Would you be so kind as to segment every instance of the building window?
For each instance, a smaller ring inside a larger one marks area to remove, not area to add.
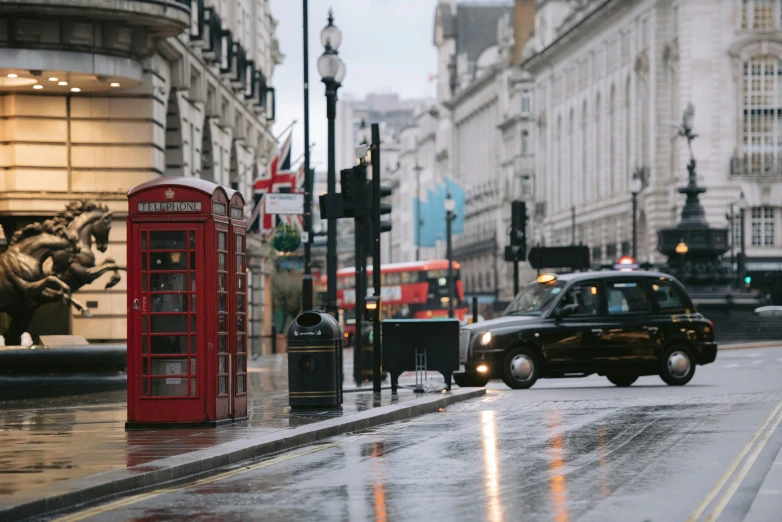
[[[753,207],[751,214],[751,231],[752,246],[774,246],[775,227],[774,218],[774,207]]]
[[[775,56],[765,55],[752,58],[744,64],[743,129],[743,151],[744,169],[747,174],[769,174],[778,172],[782,145],[782,82],[782,62]]]
[[[741,226],[741,218],[740,213],[735,213],[732,222],[732,243],[734,247],[740,248],[741,242],[741,233],[742,235]]]
[[[749,30],[773,30],[780,27],[780,4],[779,0],[742,0],[742,29]]]
[[[527,155],[529,150],[529,134],[527,130],[523,130],[521,133],[521,151],[522,155]]]
[[[530,98],[530,92],[525,90],[522,94],[521,101],[521,114],[527,114],[531,111],[530,103],[531,99]]]

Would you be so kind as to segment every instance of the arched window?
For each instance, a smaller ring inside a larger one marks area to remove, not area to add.
[[[584,100],[582,107],[581,132],[582,143],[581,144],[581,184],[582,190],[581,188],[582,199],[588,202],[590,198],[588,195],[587,173],[588,169],[587,156],[588,145],[587,140],[587,102]]]
[[[568,200],[570,206],[575,205],[576,200],[575,188],[576,184],[574,163],[575,151],[574,149],[575,145],[574,111],[571,107],[569,117],[569,126],[568,130],[569,134],[568,138],[569,142],[568,147],[568,163],[569,173],[568,194],[569,196]]]
[[[743,130],[742,151],[745,174],[768,174],[779,172],[782,161],[782,102],[782,61],[775,56],[763,55],[754,57],[744,63],[743,94]]]
[[[594,182],[593,192],[598,198],[601,194],[600,185],[599,183],[601,166],[601,136],[602,132],[601,121],[601,100],[599,92],[596,99],[595,112],[595,169],[593,177],[593,184]]]
[[[623,176],[627,177],[631,175],[632,171],[631,162],[631,79],[628,75],[626,82],[624,105],[625,131],[625,135],[624,170]]]
[[[609,163],[609,181],[610,193],[612,194],[616,192],[616,143],[617,124],[616,109],[616,90],[614,85],[612,84],[610,92],[609,119],[610,117],[610,140]]]
[[[556,176],[556,180],[554,185],[555,199],[559,208],[561,208],[563,202],[561,198],[562,194],[561,188],[562,186],[562,138],[562,128],[561,115],[557,116],[556,145],[554,148],[554,153],[557,165]]]

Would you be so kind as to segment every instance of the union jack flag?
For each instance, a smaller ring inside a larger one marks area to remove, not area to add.
[[[273,233],[276,224],[283,223],[294,224],[303,230],[303,216],[277,216],[276,223],[273,215],[264,213],[262,200],[265,193],[291,193],[299,191],[304,183],[304,171],[303,166],[295,172],[291,170],[291,151],[292,129],[268,167],[254,183],[253,188],[256,208],[251,219],[252,223],[259,214],[258,224],[253,223],[252,230],[258,230],[262,235],[269,236]]]

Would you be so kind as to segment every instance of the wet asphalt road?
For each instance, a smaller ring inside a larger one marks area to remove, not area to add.
[[[722,352],[714,364],[698,368],[694,380],[685,387],[667,387],[656,377],[641,378],[632,388],[617,389],[602,378],[539,381],[532,390],[510,391],[500,382],[492,382],[486,397],[453,406],[446,412],[334,439],[260,462],[244,465],[192,484],[123,499],[74,514],[72,520],[222,520],[423,520],[427,522],[462,520],[519,521],[742,521],[745,517],[782,444],[782,426],[773,431],[774,423],[749,446],[758,430],[782,402],[782,349]],[[725,472],[732,468],[722,489],[708,496]],[[741,452],[756,459],[731,466]],[[778,513],[782,521],[782,491]]]

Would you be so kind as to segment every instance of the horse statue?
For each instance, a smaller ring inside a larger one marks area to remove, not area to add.
[[[80,249],[78,235],[68,229],[61,224],[50,219],[42,223],[31,224],[16,232],[12,237],[7,250],[0,255],[0,312],[6,312],[12,320],[11,326],[5,333],[6,341],[11,345],[19,344],[22,335],[25,331],[38,305],[38,299],[52,286],[59,290],[59,296],[66,305],[72,304],[81,311],[87,310],[82,304],[72,299],[72,289],[59,277],[72,262]],[[51,259],[51,269],[45,272],[44,263]]]
[[[123,269],[111,258],[107,258],[98,266],[92,249],[93,239],[99,252],[104,252],[108,249],[109,235],[112,224],[111,217],[114,211],[109,211],[107,206],[89,200],[73,201],[67,205],[66,211],[56,216],[53,220],[65,227],[69,232],[78,235],[80,249],[60,278],[75,292],[84,286],[93,282],[107,272],[113,272],[112,277],[106,285],[105,290],[114,287],[120,280],[119,271]],[[47,288],[38,299],[39,304],[60,300],[63,296],[61,289]]]
[[[22,334],[28,326],[37,307],[47,303],[61,301],[68,305],[72,305],[86,316],[91,315],[89,309],[72,297],[72,293],[109,272],[114,273],[104,288],[111,288],[120,281],[119,270],[124,270],[110,257],[97,265],[92,249],[93,239],[99,252],[105,252],[108,247],[112,213],[107,206],[88,200],[70,202],[64,211],[49,220],[27,226],[14,234],[7,251],[0,255],[0,312],[6,311],[13,322],[5,335],[8,344],[18,344]]]

